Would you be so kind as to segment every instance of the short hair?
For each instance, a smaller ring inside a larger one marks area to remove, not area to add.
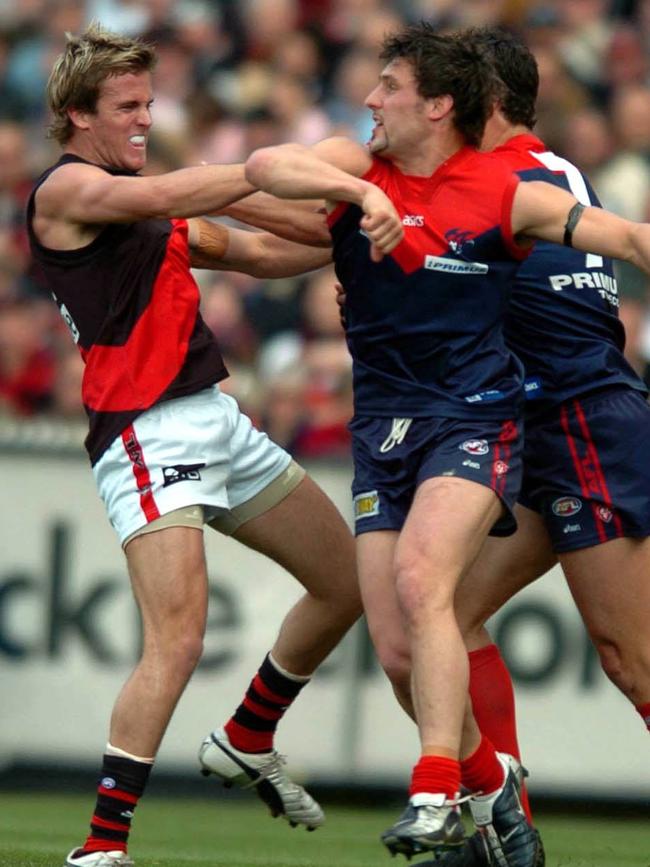
[[[536,59],[526,44],[514,34],[499,27],[472,28],[466,32],[466,37],[485,50],[494,67],[495,72],[502,86],[497,97],[504,115],[512,124],[521,124],[532,130],[537,120],[535,107],[539,88],[539,74]]]
[[[496,78],[491,64],[478,44],[463,38],[462,34],[438,32],[430,22],[421,21],[385,38],[380,55],[381,60],[389,62],[402,57],[412,64],[419,95],[426,99],[449,94],[454,100],[454,125],[469,145],[479,145],[496,96]]]
[[[96,109],[102,83],[110,76],[151,71],[156,63],[155,48],[142,40],[116,35],[93,22],[80,37],[66,33],[67,42],[64,50],[55,62],[47,84],[47,100],[53,117],[48,129],[48,136],[65,145],[73,134],[73,125],[68,115],[68,109],[74,108],[93,113]]]

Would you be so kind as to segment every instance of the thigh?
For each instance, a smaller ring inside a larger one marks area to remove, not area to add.
[[[525,469],[521,502],[542,514],[557,553],[593,547],[618,538],[640,538],[650,535],[650,462],[646,459],[650,448],[650,408],[642,395],[628,389],[570,401],[540,419],[527,422],[524,463]]]
[[[394,560],[398,534],[394,531],[378,531],[360,535],[356,540],[357,565],[363,605],[369,629],[374,641],[395,647],[402,645],[404,653],[408,655],[408,644],[396,593]]]
[[[297,487],[283,499],[263,514],[246,522],[235,531],[233,537],[247,546],[273,559],[295,576],[310,593],[316,596],[330,596],[335,592],[352,598],[359,595],[355,564],[354,539],[341,514],[328,497],[309,476],[305,476]]]
[[[590,635],[595,643],[614,643],[621,647],[633,645],[647,636],[650,616],[650,538],[641,539],[621,538],[597,546],[560,554],[560,561],[570,589]]]
[[[202,530],[188,527],[171,527],[156,532],[137,537],[128,543],[125,550],[134,595],[141,611],[146,641],[153,636],[169,633],[182,638],[189,629],[195,634],[204,630],[207,608],[207,579]]]
[[[557,558],[553,551],[551,541],[542,518],[535,512],[518,504],[514,508],[517,525],[517,532],[506,538],[490,538],[486,539],[474,563],[463,576],[456,591],[455,602],[457,617],[461,630],[465,636],[481,628],[488,618],[519,591],[547,572],[556,562]]]
[[[424,607],[431,601],[448,603],[452,600],[458,581],[471,565],[478,554],[490,530],[503,511],[502,502],[493,489],[478,483],[453,477],[437,477],[425,480],[419,487],[404,527],[400,535],[396,551],[396,568],[399,575],[419,574],[420,578],[416,592],[423,594],[420,602]]]

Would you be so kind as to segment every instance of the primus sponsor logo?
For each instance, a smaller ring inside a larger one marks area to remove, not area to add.
[[[488,273],[489,268],[487,264],[475,262],[465,262],[450,258],[430,255],[426,255],[424,262],[425,269],[448,273],[465,275],[468,274],[484,274]]]
[[[582,507],[582,501],[574,497],[563,497],[554,501],[551,506],[553,514],[559,517],[568,518],[578,513]]]
[[[591,272],[580,272],[569,274],[559,274],[549,276],[549,281],[552,288],[559,292],[568,287],[572,287],[576,289],[596,289],[603,299],[614,306],[618,306],[618,292],[616,279],[604,273],[597,271]]]

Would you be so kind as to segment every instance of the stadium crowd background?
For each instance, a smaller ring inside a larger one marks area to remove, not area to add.
[[[83,420],[80,396],[82,362],[39,274],[30,260],[23,214],[34,178],[59,155],[56,145],[46,140],[45,84],[52,61],[62,48],[65,31],[79,32],[94,18],[113,31],[139,35],[156,43],[159,53],[148,172],[158,172],[201,162],[241,162],[256,147],[292,140],[308,145],[332,134],[345,134],[366,142],[372,121],[363,103],[378,74],[377,48],[384,34],[406,22],[427,18],[445,26],[501,24],[521,34],[538,57],[541,79],[537,132],[553,150],[575,162],[586,172],[607,208],[634,220],[650,220],[650,0],[390,0],[19,0],[0,0],[0,419],[39,417]],[[217,336],[232,376],[224,386],[274,439],[301,458],[344,457],[349,453],[346,423],[351,413],[351,370],[334,299],[334,272],[326,269],[303,278],[269,281],[227,273],[195,272],[202,289],[204,317]],[[629,266],[620,267],[618,277],[621,316],[628,332],[627,358],[650,380],[650,293],[647,279]]]

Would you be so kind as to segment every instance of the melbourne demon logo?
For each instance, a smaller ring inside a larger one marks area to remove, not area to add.
[[[456,228],[448,230],[445,234],[445,240],[447,241],[450,251],[461,258],[466,259],[467,255],[465,248],[470,248],[474,246],[473,233]]]

